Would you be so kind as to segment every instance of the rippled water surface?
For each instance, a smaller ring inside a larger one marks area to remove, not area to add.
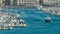
[[[0,30],[0,34],[60,34],[60,16],[53,15],[49,14],[49,15],[52,19],[53,20],[49,23],[44,22],[44,17],[48,15],[44,12],[43,11],[39,11],[35,8],[3,8],[3,10],[8,12],[9,10],[9,13],[13,13],[16,14],[16,13],[22,16],[21,17],[24,21],[25,19],[25,23],[28,25],[24,28],[15,28],[11,30]]]

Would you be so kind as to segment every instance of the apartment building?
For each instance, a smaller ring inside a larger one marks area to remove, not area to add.
[[[2,6],[2,0],[0,0],[0,6]]]
[[[44,0],[44,4],[49,5],[53,5],[58,6],[56,5],[60,6],[60,0]]]
[[[32,6],[36,4],[37,4],[37,0],[18,0],[17,3],[17,5],[22,6]]]
[[[2,4],[4,6],[19,6],[23,5],[27,6],[31,6],[36,4],[39,3],[39,0],[0,0],[0,4]]]
[[[28,6],[32,6],[36,4],[41,4],[52,5],[56,5],[56,4],[60,5],[60,0],[0,0],[0,4],[4,5],[2,6],[7,6],[5,5],[10,6],[10,5],[13,6],[25,6],[23,5]]]

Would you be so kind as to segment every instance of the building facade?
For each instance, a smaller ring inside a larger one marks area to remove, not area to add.
[[[43,4],[44,2],[44,0],[39,0],[39,4]]]
[[[27,6],[31,6],[37,4],[47,4],[52,5],[56,4],[60,5],[60,0],[0,0],[0,5],[7,6],[25,6],[23,5]]]
[[[13,6],[17,6],[17,1],[19,0],[13,0],[13,4],[12,2]]]
[[[2,6],[2,0],[0,0],[0,6]]]
[[[26,5],[27,7],[27,5],[31,6],[29,5],[34,5],[38,3],[38,1],[36,0],[0,0],[1,4],[4,6],[11,6],[9,5],[13,6],[17,6]]]
[[[37,4],[37,0],[18,0],[17,5],[22,6],[31,6]]]
[[[45,4],[48,5],[46,4],[51,5],[56,5],[60,6],[60,0],[44,0],[44,4]]]
[[[11,0],[5,0],[5,5],[8,5],[6,6],[11,5]]]

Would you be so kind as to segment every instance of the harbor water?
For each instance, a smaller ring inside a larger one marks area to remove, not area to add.
[[[26,22],[27,26],[23,28],[14,28],[11,30],[0,30],[0,34],[60,34],[60,16],[48,14],[43,11],[41,11],[37,10],[34,6],[34,9],[33,7],[31,8],[3,8],[4,12],[12,13],[15,14],[19,14],[24,21],[25,19],[25,24]],[[52,18],[51,22],[47,23],[46,23],[44,19],[47,15],[51,17]]]

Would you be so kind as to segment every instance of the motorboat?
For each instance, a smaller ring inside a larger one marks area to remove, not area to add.
[[[46,18],[45,16],[45,22],[50,22],[51,21],[51,17],[47,16]]]

